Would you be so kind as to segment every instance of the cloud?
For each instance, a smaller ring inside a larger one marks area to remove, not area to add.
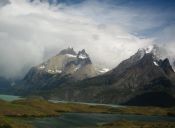
[[[3,6],[10,3],[10,1],[8,0],[1,0],[0,3],[0,7],[4,7]]]
[[[114,7],[103,2],[101,3],[97,1],[85,1],[79,4],[69,5],[59,3],[61,4],[50,5],[46,3],[40,3],[38,0],[32,3],[22,0],[10,0],[10,3],[0,8],[0,71],[1,69],[0,75],[9,78],[22,78],[29,69],[50,57],[56,54],[62,49],[71,46],[78,50],[85,48],[89,54],[94,64],[109,67],[111,68],[116,66],[120,62],[136,52],[138,48],[144,47],[153,43],[154,37],[146,38],[142,38],[133,33],[160,26],[164,24],[160,21],[155,21],[153,13],[149,18],[148,13],[142,16],[138,10],[132,10],[127,7]],[[147,17],[146,22],[140,22]]]
[[[154,34],[155,40],[155,42],[160,43],[158,44],[162,46],[160,47],[163,47],[166,51],[165,56],[169,58],[172,65],[175,61],[175,49],[174,51],[175,45],[175,36],[174,38],[175,32],[175,24],[174,24],[166,27],[160,31]],[[174,68],[175,70],[175,67]]]

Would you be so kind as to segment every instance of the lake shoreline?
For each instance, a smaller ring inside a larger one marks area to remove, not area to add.
[[[173,122],[175,122],[175,107],[168,108],[154,107],[148,107],[126,106],[112,106],[104,104],[84,103],[71,102],[63,101],[57,101],[57,103],[45,100],[41,98],[26,98],[16,97],[10,96],[11,100],[7,101],[0,100],[0,115],[2,115],[0,119],[0,124],[5,123],[3,124],[14,125],[12,128],[21,128],[18,126],[23,125],[31,124],[39,126],[35,128],[49,128],[42,125],[46,124],[55,128],[53,124],[55,124],[55,126],[64,126],[66,128],[73,128],[70,126],[86,126],[83,124],[91,124],[95,126],[102,123],[107,125],[114,124],[120,124],[124,120],[128,121],[128,124],[138,125],[143,125],[146,123],[150,123],[151,126],[153,122],[159,122],[161,121],[166,123],[168,122],[172,125]],[[49,122],[54,122],[52,123],[50,125]],[[62,124],[58,124],[58,122],[61,123]],[[10,99],[6,97],[8,100]]]

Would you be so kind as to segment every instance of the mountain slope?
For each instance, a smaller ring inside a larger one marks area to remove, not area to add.
[[[174,99],[175,83],[175,74],[170,64],[168,59],[160,59],[157,48],[153,46],[153,47],[146,49],[139,49],[137,53],[129,58],[120,63],[117,67],[103,75],[68,84],[62,84],[65,85],[51,91],[52,92],[49,97],[51,98],[68,100],[81,101],[91,102],[110,103],[114,103],[134,105],[161,105],[168,106],[173,104],[175,105]],[[149,101],[145,101],[145,104],[143,104],[142,100],[149,95],[148,99],[154,97],[154,99]],[[157,99],[163,98],[162,97],[166,96],[162,101]],[[156,104],[151,104],[154,102]]]
[[[3,93],[8,92],[8,91],[14,83],[12,81],[2,77],[0,77],[0,93]]]
[[[39,91],[43,89],[50,89],[55,88],[55,87],[67,82],[80,80],[87,78],[89,78],[97,75],[97,71],[95,70],[94,66],[91,61],[89,56],[83,48],[83,50],[76,53],[73,48],[68,48],[61,51],[60,52],[60,53],[55,56],[52,57],[46,61],[37,66],[31,68],[22,81],[16,86],[14,87],[20,90],[25,90],[29,93],[31,92],[35,92],[35,90]]]

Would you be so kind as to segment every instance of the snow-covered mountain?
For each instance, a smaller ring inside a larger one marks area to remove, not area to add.
[[[40,88],[41,90],[48,87],[48,88],[52,89],[56,86],[60,86],[61,84],[65,84],[68,82],[69,84],[75,81],[79,81],[88,78],[94,77],[98,75],[103,74],[109,70],[105,69],[101,70],[101,68],[99,68],[95,67],[91,60],[89,56],[84,49],[78,52],[74,51],[74,49],[69,47],[69,48],[61,50],[58,54],[52,57],[46,61],[36,66],[31,68],[27,74],[26,74],[19,87],[20,89],[24,89],[28,91],[29,88],[33,89],[37,89]]]
[[[44,62],[36,67],[38,68],[36,69],[43,71],[53,74],[62,73],[66,66],[66,64],[72,61],[75,61],[77,59],[77,55],[75,51],[74,52],[73,48],[67,48],[69,49],[65,49],[60,52],[60,53],[55,56],[52,57],[45,62]]]
[[[56,99],[76,101],[87,102],[114,103],[118,104],[137,105],[149,105],[170,106],[175,103],[175,97],[174,93],[175,87],[175,74],[170,63],[168,58],[164,58],[162,53],[162,49],[155,45],[145,48],[139,49],[136,53],[127,59],[122,61],[118,66],[111,70],[105,69],[96,68],[92,63],[89,56],[84,49],[77,53],[71,48],[65,49],[55,56],[51,58],[45,62],[31,69],[28,73],[24,79],[21,87],[18,86],[24,95],[28,94],[29,95],[33,94]],[[101,75],[98,74],[100,71],[105,73]]]
[[[38,70],[46,72],[52,74],[73,74],[71,75],[76,77],[74,78],[82,79],[84,78],[96,76],[96,75],[105,73],[106,72],[110,70],[106,68],[100,68],[93,65],[89,56],[84,49],[76,53],[73,48],[68,48],[61,51],[60,52],[60,53],[55,56],[52,57],[45,62],[44,62],[36,67]]]
[[[60,53],[55,56],[52,57],[46,61],[41,64],[35,67],[39,72],[43,72],[51,74],[70,75],[76,79],[82,79],[92,77],[97,75],[97,71],[95,70],[94,65],[93,65],[89,56],[84,49],[76,53],[73,48],[68,48],[61,51],[60,52]]]
[[[174,70],[175,70],[175,56],[173,57],[174,56],[169,56],[167,53],[169,52],[164,48],[160,47],[157,45],[152,45],[148,46],[149,47],[139,49],[137,53],[133,56],[133,60],[137,60],[141,59],[147,54],[151,54],[153,57],[153,61],[154,65],[159,66],[160,66],[159,63],[160,60],[163,60],[167,58],[169,59],[170,63]]]
[[[153,45],[146,48],[140,49],[133,55],[129,58],[123,61],[117,66],[113,69],[102,75],[76,82],[71,83],[71,85],[63,86],[55,91],[53,95],[59,99],[68,100],[73,100],[85,102],[94,101],[92,102],[108,103],[112,103],[132,105],[150,105],[169,106],[174,104],[175,98],[174,92],[175,88],[175,74],[170,63],[168,58],[164,58],[161,53],[161,49],[158,47]]]
[[[163,59],[163,54],[162,56],[160,48],[156,45],[152,45],[148,46],[149,47],[139,49],[137,53],[136,54],[140,55],[140,60],[143,56],[144,58],[144,55],[148,54],[152,54],[155,59],[155,60],[162,59]]]

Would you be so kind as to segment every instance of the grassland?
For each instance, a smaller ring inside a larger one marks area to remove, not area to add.
[[[175,122],[165,122],[167,121],[159,122],[144,122],[140,121],[142,122],[138,121],[140,122],[132,121],[126,121],[122,120],[124,121],[117,121],[110,123],[97,126],[96,128],[175,128]]]
[[[106,106],[96,105],[98,106],[82,104],[70,103],[52,103],[42,99],[22,99],[20,100],[15,101],[11,102],[8,102],[0,100],[0,128],[32,128],[32,126],[16,119],[15,117],[25,117],[23,118],[30,117],[39,117],[58,116],[63,113],[66,112],[72,112],[93,113],[108,113],[123,114],[127,114],[148,115],[155,115],[170,116],[174,116],[175,114],[175,108],[169,108],[149,107],[126,107],[114,108]],[[146,128],[150,126],[154,128],[155,127],[159,125],[168,127],[175,126],[174,122],[173,124],[169,122],[162,122],[155,124],[140,122],[118,121],[120,122],[115,122],[108,124],[101,125],[100,128],[112,128],[118,126],[125,127],[125,125],[141,128],[138,126],[143,126],[143,128]]]

